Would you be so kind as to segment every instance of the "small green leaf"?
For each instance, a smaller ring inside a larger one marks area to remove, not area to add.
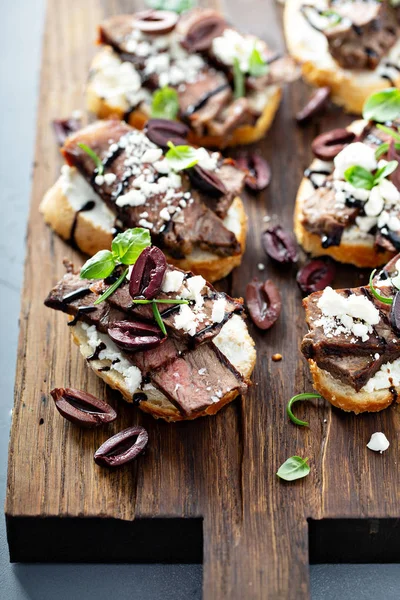
[[[377,128],[386,133],[397,141],[400,142],[400,134],[389,127],[379,124],[377,124]]]
[[[291,481],[296,480],[302,478],[306,476],[310,473],[310,468],[308,464],[307,465],[308,458],[304,459],[298,456],[292,456],[285,461],[280,467],[276,473],[278,477],[287,481]]]
[[[122,284],[126,277],[127,271],[128,273],[128,268],[126,268],[121,274],[119,278],[109,287],[107,289],[100,297],[95,300],[93,304],[97,305],[104,301],[105,300],[114,293],[117,288]]]
[[[235,57],[233,63],[234,88],[234,95],[235,99],[241,98],[241,97],[245,96],[245,77],[240,67],[239,59]]]
[[[158,10],[163,10],[175,12],[179,14],[192,8],[197,5],[196,0],[146,0],[146,4],[151,8]]]
[[[260,77],[268,73],[269,69],[269,65],[262,57],[262,56],[255,46],[249,58],[249,69],[248,71],[250,76],[256,77]]]
[[[374,185],[374,177],[371,172],[362,167],[358,165],[350,167],[344,172],[344,176],[345,180],[355,187],[364,189],[371,190]]]
[[[377,270],[375,268],[371,273],[369,281],[369,285],[371,292],[376,299],[385,304],[391,305],[393,304],[393,300],[394,299],[383,296],[377,292],[376,288],[374,287],[373,282],[374,277]]]
[[[383,167],[379,169],[376,173],[374,177],[374,185],[376,185],[380,183],[383,179],[387,177],[397,169],[398,165],[398,161],[394,160],[389,162]]]
[[[153,314],[156,321],[162,332],[165,336],[167,336],[167,332],[163,321],[157,305],[155,301],[153,301],[152,304]]]
[[[169,150],[165,155],[165,157],[168,161],[171,168],[175,171],[179,171],[190,168],[194,166],[198,163],[197,150],[190,146],[185,145],[181,145],[175,146],[170,140],[168,143]]]
[[[365,103],[363,109],[363,119],[372,120],[379,122],[393,121],[400,117],[400,90],[396,88],[388,88],[375,93],[370,96]]]
[[[292,407],[295,402],[299,401],[312,399],[317,398],[321,398],[321,394],[311,393],[302,393],[296,395],[292,397],[288,403],[286,410],[288,416],[292,422],[298,425],[308,427],[309,423],[301,420],[296,417],[295,416],[292,411]]]
[[[102,250],[98,252],[85,263],[81,269],[80,274],[80,278],[91,279],[103,279],[111,275],[116,265],[116,262],[112,253],[108,250]]]
[[[82,150],[88,154],[95,164],[97,171],[98,174],[101,175],[104,173],[104,166],[99,156],[90,147],[83,143],[78,143],[78,145]]]
[[[127,265],[134,264],[141,253],[145,248],[151,245],[151,239],[149,230],[142,228],[133,228],[117,235],[112,242],[112,252],[116,260],[121,263]]]
[[[152,97],[151,114],[151,118],[160,118],[172,120],[176,120],[179,110],[179,105],[178,94],[176,90],[167,86],[155,91]]]

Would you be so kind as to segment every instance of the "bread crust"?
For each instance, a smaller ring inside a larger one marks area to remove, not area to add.
[[[310,26],[300,12],[300,7],[304,0],[286,0],[284,15],[284,27],[286,42],[290,53],[294,59],[302,65],[303,78],[315,87],[327,86],[331,88],[332,98],[335,103],[343,107],[345,111],[357,114],[362,114],[362,109],[365,101],[373,93],[392,86],[390,82],[379,75],[377,71],[344,69],[335,62],[329,53],[328,46],[323,33],[319,33]],[[400,73],[392,79],[396,87],[400,87]],[[317,36],[322,36],[319,42]]]
[[[194,131],[190,131],[188,140],[191,144],[201,146],[221,149],[234,146],[251,144],[258,141],[263,138],[270,127],[272,123],[279,106],[282,94],[282,88],[276,84],[271,87],[271,92],[269,100],[254,126],[246,125],[241,126],[236,129],[228,136],[197,136]],[[124,119],[128,106],[124,107],[109,104],[107,99],[100,97],[89,80],[87,87],[86,95],[87,109],[101,119],[111,118]],[[147,111],[142,108],[138,108],[130,112],[127,120],[128,124],[138,129],[143,129],[145,124],[150,116],[150,106]],[[91,66],[91,70],[95,71],[97,69],[103,54],[111,50],[107,47],[103,47],[95,57]]]
[[[233,401],[238,395],[238,391],[232,391],[225,394],[219,401],[207,407],[204,411],[198,412],[188,417],[183,416],[176,407],[158,390],[154,389],[150,396],[146,390],[149,399],[146,401],[141,401],[139,405],[140,409],[156,418],[161,418],[169,422],[176,422],[186,420],[192,420],[202,416],[210,416],[215,414],[227,404]],[[125,400],[131,404],[133,401],[132,395],[126,387],[123,376],[118,372],[113,370],[107,371],[100,371],[104,367],[109,367],[112,363],[108,360],[92,360],[87,363],[94,372],[107,384],[112,388],[120,392]],[[241,342],[244,346],[246,350],[246,360],[234,365],[248,382],[254,368],[256,360],[255,344],[249,333],[245,324],[241,335]],[[78,346],[82,356],[86,359],[93,354],[93,350],[88,343],[87,335],[80,322],[77,325],[70,327],[71,333],[74,341]]]
[[[309,366],[313,381],[313,387],[327,400],[336,407],[348,412],[353,412],[357,414],[365,412],[378,412],[388,407],[394,401],[394,396],[388,389],[371,392],[362,391],[356,392],[351,386],[342,383],[339,379],[335,378],[329,373],[319,368],[314,360],[308,359]],[[399,402],[400,387],[394,388],[398,395],[396,401]]]
[[[241,246],[241,253],[237,255],[224,257],[197,250],[183,260],[174,259],[166,253],[168,262],[183,269],[203,276],[206,280],[213,282],[223,278],[233,270],[236,266],[240,265],[245,248],[247,232],[247,219],[242,200],[237,196],[232,203],[232,207],[237,215],[239,232],[237,236],[238,241]],[[76,212],[71,205],[67,197],[64,193],[59,179],[45,195],[41,203],[40,208],[46,223],[65,240],[69,240]],[[82,212],[77,215],[77,220],[74,238],[75,245],[86,254],[92,255],[101,250],[111,247],[113,236],[110,230],[106,230],[95,223],[90,218],[90,212]]]

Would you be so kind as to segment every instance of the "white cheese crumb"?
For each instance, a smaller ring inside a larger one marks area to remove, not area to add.
[[[116,174],[112,173],[108,173],[104,175],[104,180],[107,185],[110,185],[114,183],[116,179]]]
[[[207,369],[206,368],[202,368],[198,370],[198,374],[201,375],[205,375],[207,373]]]
[[[119,207],[123,207],[127,205],[135,207],[135,206],[139,206],[145,204],[146,199],[143,193],[139,190],[134,189],[129,191],[125,194],[121,195],[117,198],[116,203]]]
[[[150,149],[146,150],[144,154],[142,155],[141,160],[142,163],[154,163],[159,160],[162,156],[163,155],[162,150],[158,148],[153,148],[155,149]]]
[[[204,303],[204,299],[201,293],[204,288],[206,284],[206,280],[202,276],[198,275],[197,276],[191,277],[186,281],[186,289],[183,290],[181,294],[182,298],[194,300],[196,304],[196,308],[198,309],[202,307]]]
[[[335,157],[334,162],[335,167],[334,178],[339,179],[344,179],[344,173],[349,167],[357,165],[362,167],[369,171],[371,171],[377,168],[377,162],[375,156],[375,149],[372,147],[360,142],[355,142],[347,146]]]
[[[212,313],[212,320],[214,323],[218,323],[222,322],[225,316],[226,298],[222,297],[216,300],[213,304]]]
[[[374,451],[382,453],[388,449],[390,444],[384,433],[380,432],[372,433],[370,440],[367,445],[368,448]]]
[[[95,178],[95,183],[100,186],[103,185],[104,181],[104,177],[101,175],[97,175]]]
[[[184,276],[185,276],[183,272],[176,270],[169,270],[165,273],[161,288],[164,293],[177,292],[181,287],[183,282]]]
[[[197,325],[196,316],[188,305],[181,305],[179,313],[175,317],[174,322],[176,329],[182,329],[188,333],[189,335],[194,336],[196,332]]]
[[[265,269],[265,265],[262,263],[258,263],[258,265],[257,266],[260,271],[264,270]]]

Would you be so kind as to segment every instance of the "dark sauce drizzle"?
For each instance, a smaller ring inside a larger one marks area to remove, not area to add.
[[[135,394],[134,392],[132,399],[134,404],[137,406],[141,403],[140,402],[148,400],[147,399],[147,395],[143,392],[136,392]]]
[[[74,326],[80,319],[83,313],[89,313],[97,310],[98,309],[94,306],[84,306],[78,308],[78,311],[72,320],[67,323],[68,326]]]
[[[88,357],[87,356],[87,361],[99,360],[99,355],[102,350],[106,349],[106,345],[102,342],[100,342],[97,346],[93,354]]]
[[[315,190],[316,189],[323,186],[319,186],[313,179],[312,176],[315,175],[322,175],[329,176],[331,173],[331,171],[325,170],[318,170],[307,168],[304,172],[304,176],[309,179]]]
[[[62,301],[63,304],[66,304],[82,298],[91,293],[90,288],[87,287],[83,287],[63,296]]]
[[[81,212],[86,212],[92,210],[95,206],[95,201],[93,200],[88,200],[80,209],[76,211],[70,232],[68,242],[75,247],[77,247],[76,243],[75,238],[76,229],[78,221],[78,217]]]

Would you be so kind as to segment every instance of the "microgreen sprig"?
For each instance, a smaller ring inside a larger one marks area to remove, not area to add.
[[[371,273],[369,280],[369,285],[371,292],[376,299],[385,304],[392,305],[393,303],[393,299],[388,297],[383,296],[377,292],[377,291],[373,284],[373,280],[377,269],[374,269]]]
[[[151,118],[160,118],[172,120],[176,120],[179,110],[179,100],[177,91],[170,87],[166,86],[155,91],[152,97],[151,112]]]
[[[393,121],[400,117],[400,90],[396,88],[387,88],[371,95],[366,101],[363,107],[363,118],[367,120],[372,120],[378,122],[384,123],[389,121]]]
[[[281,465],[276,474],[278,477],[284,480],[289,481],[297,480],[306,476],[310,473],[310,468],[308,464],[308,458],[304,459],[298,456],[293,456],[289,458]]]
[[[358,165],[350,166],[344,173],[345,180],[355,187],[370,190],[381,182],[386,177],[395,171],[398,166],[398,161],[391,161],[376,171],[375,175],[363,167]]]
[[[168,144],[169,149],[165,155],[165,159],[166,158],[171,168],[175,171],[179,171],[183,170],[188,169],[194,166],[198,163],[198,154],[196,149],[190,146],[186,145],[181,145],[175,146],[172,141],[168,141],[167,146]]]
[[[117,235],[113,241],[111,250],[101,250],[84,264],[80,272],[80,277],[86,279],[104,279],[110,276],[116,267],[122,264],[127,266],[134,264],[142,251],[151,244],[150,232],[146,229],[140,228],[133,228]],[[96,305],[108,298],[121,284],[125,279],[128,269],[124,270],[119,277],[94,303]]]
[[[92,148],[83,143],[78,143],[79,148],[80,148],[92,159],[95,164],[98,175],[103,175],[104,171],[104,166],[101,160],[101,159]]]
[[[233,65],[234,87],[234,98],[237,99],[245,96],[245,76],[241,69],[239,60],[236,56],[233,61]]]
[[[167,331],[158,307],[156,302],[154,300],[152,303],[152,308],[154,317],[164,336],[167,336]]]
[[[146,0],[146,4],[151,8],[158,10],[162,10],[171,11],[175,12],[179,14],[188,10],[192,8],[197,4],[196,0]]]
[[[267,74],[269,70],[269,64],[264,60],[256,46],[255,45],[249,59],[249,66],[248,71],[250,76],[256,77],[260,77]]]
[[[316,393],[302,393],[294,396],[290,399],[287,405],[286,411],[288,416],[292,422],[298,425],[308,427],[309,423],[305,421],[300,420],[293,414],[292,409],[293,404],[298,401],[313,399],[317,398],[321,398],[321,395]]]

